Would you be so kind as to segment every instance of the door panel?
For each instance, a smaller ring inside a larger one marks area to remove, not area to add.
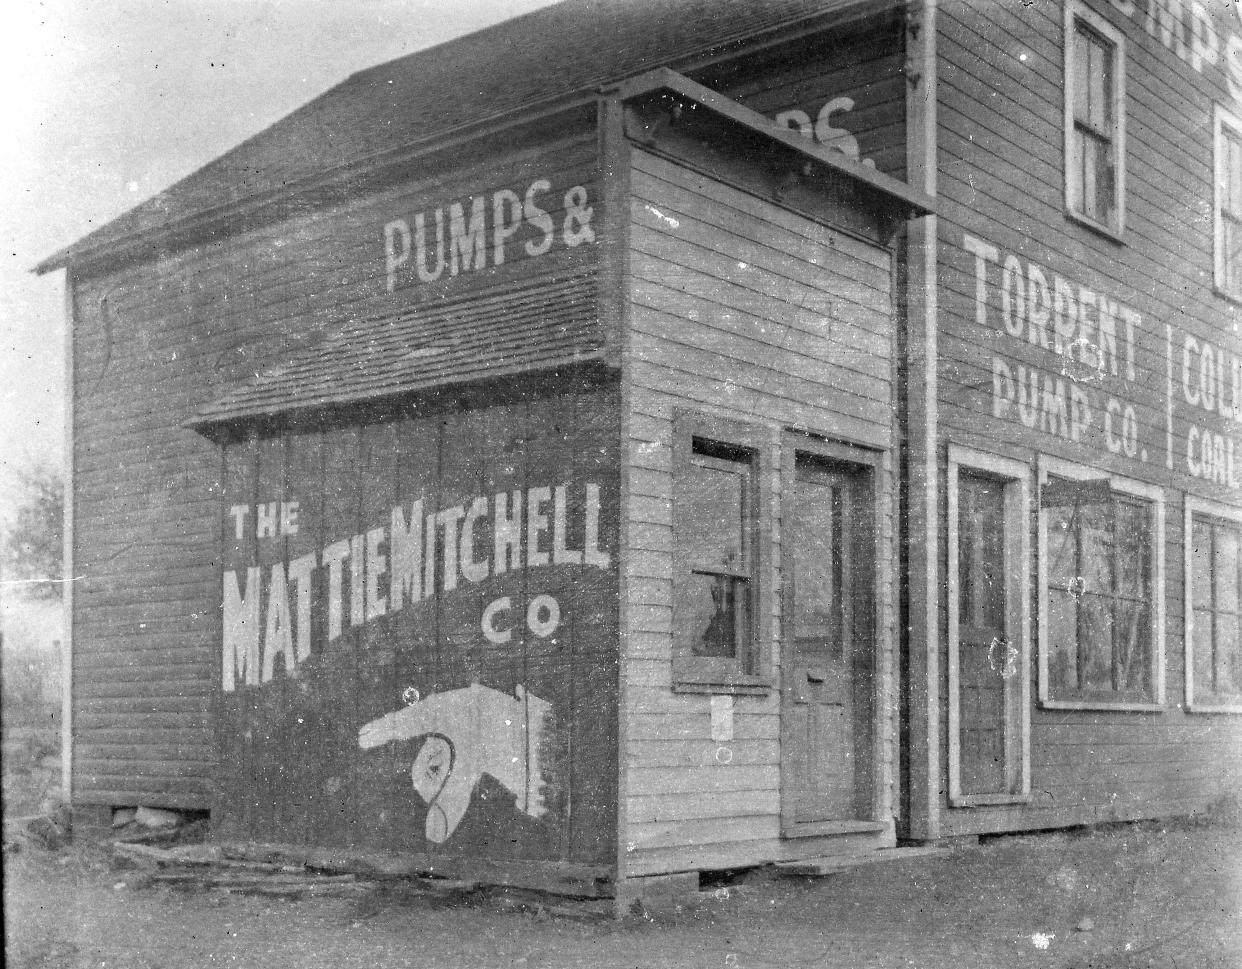
[[[870,663],[869,607],[873,581],[870,557],[859,540],[869,532],[868,474],[800,455],[784,505],[784,546],[789,564],[785,574],[787,618],[783,675],[784,754],[786,818],[794,826],[860,818],[866,811],[865,782],[869,775],[865,725],[869,717]]]
[[[1010,662],[1006,633],[1005,512],[1003,484],[993,479],[964,473],[959,478],[958,598],[960,644],[959,648],[960,760],[961,791],[963,795],[993,794],[1009,790],[1012,781],[1007,775],[1007,695],[1006,672]]]

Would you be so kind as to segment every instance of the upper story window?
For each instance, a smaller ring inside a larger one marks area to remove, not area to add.
[[[1118,237],[1124,229],[1125,131],[1125,62],[1124,39],[1118,31],[1080,3],[1069,3],[1066,8],[1065,61],[1065,192],[1068,214],[1097,229]]]
[[[1215,284],[1220,293],[1242,300],[1242,121],[1225,112],[1218,106],[1215,112],[1215,190],[1214,199],[1215,221]]]

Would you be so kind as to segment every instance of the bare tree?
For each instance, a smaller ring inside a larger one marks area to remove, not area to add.
[[[3,546],[3,573],[6,578],[28,584],[29,596],[43,598],[59,598],[62,589],[63,483],[59,469],[43,460],[34,460],[27,467],[10,469],[20,488],[22,499],[14,517],[7,525]]]

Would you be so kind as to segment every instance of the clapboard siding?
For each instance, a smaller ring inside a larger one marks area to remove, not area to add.
[[[714,844],[722,849],[701,867],[717,866],[749,845],[766,843],[769,858],[780,852],[780,708],[778,692],[733,698],[734,738],[725,744],[711,742],[707,696],[673,692],[672,653],[672,416],[678,407],[701,410],[765,427],[772,507],[761,510],[780,536],[780,429],[797,426],[887,450],[893,442],[891,269],[887,252],[651,155],[635,151],[632,174],[629,336],[624,370],[631,389],[627,414],[626,675],[624,709],[626,871],[632,874],[651,871],[683,849]],[[771,650],[774,682],[779,678],[779,596],[772,596],[772,612],[759,620]],[[761,580],[779,585],[779,541],[774,541],[772,573]],[[881,619],[881,643],[891,643],[891,614]]]
[[[952,0],[939,10],[940,275],[939,418],[942,438],[1031,462],[1047,454],[1160,485],[1166,497],[1165,597],[1165,709],[1151,713],[1033,709],[1031,727],[1031,801],[1027,805],[953,810],[942,804],[942,831],[948,835],[1072,824],[1198,810],[1242,779],[1242,731],[1234,718],[1186,714],[1182,709],[1184,682],[1183,495],[1191,492],[1239,504],[1242,494],[1187,474],[1186,450],[1192,425],[1241,438],[1237,424],[1193,410],[1176,398],[1169,455],[1167,323],[1175,328],[1171,352],[1179,381],[1183,334],[1240,353],[1237,309],[1212,292],[1212,104],[1232,102],[1223,85],[1196,73],[1142,29],[1143,9],[1131,20],[1102,2],[1090,6],[1126,35],[1126,221],[1123,243],[1110,240],[1066,218],[1063,193],[1063,5],[1000,6],[976,0]],[[1072,284],[1128,305],[1140,314],[1133,380],[1109,374],[1088,389],[1094,416],[1078,442],[1022,425],[1015,408],[994,415],[993,374],[997,359],[1014,371],[1020,366],[1063,378],[1055,353],[1006,333],[1001,322],[1000,263],[988,267],[985,325],[979,326],[975,256],[964,249],[967,233],[998,248],[1001,262],[1010,254]],[[1133,407],[1140,429],[1138,454],[1109,453],[1098,413],[1110,397]],[[1033,612],[1040,595],[1032,561]],[[941,529],[941,566],[949,536]],[[940,743],[947,744],[947,725],[942,721]]]
[[[287,355],[346,319],[381,314],[584,259],[589,246],[533,257],[511,242],[503,265],[420,286],[405,280],[388,292],[383,227],[389,221],[507,187],[521,193],[534,179],[545,178],[560,192],[577,183],[588,187],[597,225],[604,209],[594,190],[593,139],[580,138],[536,146],[519,144],[463,168],[430,170],[419,180],[351,203],[299,215],[282,224],[173,253],[103,275],[77,277],[74,311],[74,565],[81,579],[74,608],[74,799],[81,803],[145,803],[206,809],[211,802],[215,741],[202,732],[186,748],[192,770],[175,773],[158,753],[186,726],[210,724],[220,660],[219,526],[220,460],[216,446],[180,424],[237,382],[282,362]],[[129,730],[135,739],[120,771],[116,745],[98,743],[99,731]]]
[[[765,56],[754,56],[713,71],[701,80],[773,119],[784,111],[801,111],[813,127],[826,103],[845,98],[853,102],[851,109],[834,111],[828,119],[829,126],[855,138],[860,157],[872,161],[878,170],[899,178],[904,177],[905,76],[903,72],[904,53],[901,18],[885,17],[836,32],[830,39],[815,35]]]

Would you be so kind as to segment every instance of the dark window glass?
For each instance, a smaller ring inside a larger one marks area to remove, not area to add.
[[[1071,62],[1072,114],[1073,124],[1069,140],[1070,155],[1067,174],[1071,209],[1105,225],[1113,224],[1116,213],[1116,170],[1118,166],[1115,115],[1116,89],[1116,47],[1084,22],[1077,20],[1072,41]]]
[[[1242,699],[1242,608],[1242,525],[1217,519],[1198,517],[1193,524],[1190,554],[1192,575],[1191,590],[1193,615],[1192,664],[1195,698],[1203,701],[1237,703]]]
[[[680,621],[684,622],[693,655],[741,659],[748,663],[752,623],[752,462],[750,454],[705,440],[694,439],[691,460],[679,484],[677,533],[691,571],[679,588],[681,600]]]
[[[1152,665],[1153,608],[1152,511],[1148,502],[1117,495],[1112,501],[1078,503],[1044,509],[1048,537],[1047,636],[1052,698],[1061,700],[1154,701],[1155,681]]]

